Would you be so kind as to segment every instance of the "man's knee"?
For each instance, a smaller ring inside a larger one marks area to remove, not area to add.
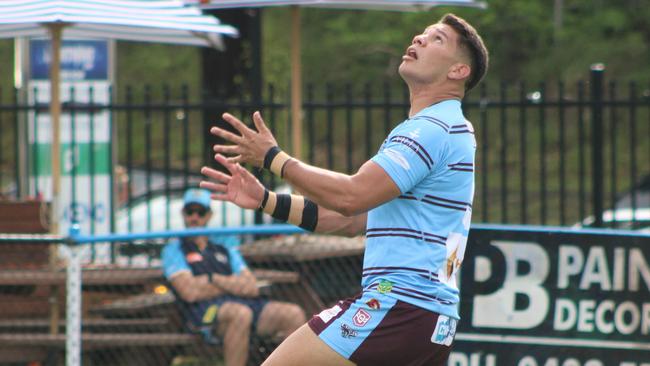
[[[242,328],[249,327],[253,320],[253,310],[249,307],[247,305],[235,303],[228,303],[223,305],[222,311],[220,313],[220,320],[226,323],[235,325]]]
[[[287,319],[293,320],[291,322],[300,325],[306,322],[306,316],[304,311],[299,305],[295,304],[286,304],[286,308],[284,309],[284,313]]]

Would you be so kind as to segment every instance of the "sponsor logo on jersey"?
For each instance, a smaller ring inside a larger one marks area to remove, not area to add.
[[[225,254],[221,253],[217,253],[215,254],[215,258],[218,262],[222,263],[226,263],[228,262],[228,258]]]
[[[328,323],[331,319],[339,314],[342,310],[342,308],[338,305],[336,305],[331,308],[321,311],[318,315],[318,317],[320,317],[324,323]]]
[[[378,310],[381,308],[380,303],[377,299],[373,298],[366,302],[366,304],[369,308],[374,310]]]
[[[359,308],[353,317],[353,324],[358,327],[362,327],[366,325],[369,320],[371,319],[371,315],[366,310]]]
[[[341,336],[344,338],[352,338],[357,336],[358,334],[358,332],[346,324],[342,323],[340,327],[341,331]]]
[[[439,315],[431,340],[432,343],[438,344],[446,346],[451,346],[456,333],[457,320],[443,315]]]
[[[393,283],[389,281],[385,280],[381,280],[378,285],[377,290],[380,293],[385,294],[391,292],[393,287]]]
[[[400,152],[396,150],[391,148],[386,148],[383,152],[386,156],[403,168],[406,170],[410,170],[410,165],[407,160]]]

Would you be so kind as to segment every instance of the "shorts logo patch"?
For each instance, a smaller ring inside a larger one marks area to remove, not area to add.
[[[331,308],[327,309],[326,309],[320,312],[317,316],[321,318],[324,323],[328,323],[331,319],[338,315],[342,310],[342,308],[338,305],[336,305]]]
[[[457,320],[443,315],[439,315],[437,323],[430,341],[434,343],[446,346],[451,346],[456,333]]]
[[[378,310],[381,308],[380,303],[377,299],[373,298],[366,302],[366,304],[369,308],[374,310]]]
[[[377,289],[381,294],[385,294],[390,292],[392,291],[393,283],[389,281],[385,280],[381,280],[378,285]]]
[[[371,318],[371,316],[368,312],[363,309],[358,309],[354,316],[353,317],[353,324],[358,327],[362,327],[366,325],[367,323]]]
[[[358,334],[358,332],[346,324],[341,324],[341,336],[344,338],[352,338],[357,336]]]

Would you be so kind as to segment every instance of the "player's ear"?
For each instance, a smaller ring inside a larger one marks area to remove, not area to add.
[[[449,69],[448,74],[448,78],[452,80],[463,80],[469,78],[471,73],[471,69],[469,65],[465,63],[460,63],[460,62],[452,65]]]

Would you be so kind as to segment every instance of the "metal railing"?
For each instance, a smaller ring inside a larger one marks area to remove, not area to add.
[[[478,146],[474,222],[513,223],[568,226],[583,222],[593,226],[640,227],[649,219],[641,209],[649,207],[650,163],[650,84],[605,82],[603,69],[593,68],[589,80],[570,85],[562,82],[483,85],[469,94],[464,103],[465,114],[475,127]],[[289,134],[291,129],[287,102],[270,87],[265,91],[262,104],[253,104],[247,100],[212,100],[193,95],[186,86],[174,91],[166,86],[159,90],[146,86],[113,90],[114,100],[108,105],[66,103],[63,110],[73,117],[82,112],[91,116],[109,110],[113,128],[111,166],[115,187],[113,228],[122,225],[124,231],[134,231],[132,212],[144,204],[147,217],[142,227],[149,230],[174,228],[173,198],[183,189],[198,182],[200,166],[212,163],[210,146],[215,140],[207,132],[210,125],[220,122],[220,112],[227,111],[246,118],[255,110],[260,110],[283,148],[291,150]],[[389,130],[408,116],[408,90],[387,84],[367,84],[360,87],[327,85],[321,86],[307,85],[303,106],[305,129],[303,143],[304,159],[313,164],[343,172],[353,172],[375,153]],[[45,106],[21,103],[18,92],[0,99],[0,191],[11,198],[35,193],[34,184],[23,178],[38,169],[33,165],[44,163],[34,159],[24,131],[31,122],[27,116],[46,113]],[[237,212],[238,225],[260,220]],[[263,181],[273,186],[279,183],[272,176],[257,172]],[[162,212],[152,203],[156,197],[165,197]],[[233,214],[224,208],[221,225]],[[117,216],[126,218],[126,223],[115,224]],[[152,221],[152,211],[158,215]]]

